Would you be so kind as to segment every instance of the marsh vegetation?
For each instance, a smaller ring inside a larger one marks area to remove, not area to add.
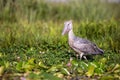
[[[91,0],[93,1],[85,0],[82,2],[74,1],[70,1],[66,3],[47,2],[43,0],[0,0],[0,79],[7,80],[34,80],[68,80],[91,79],[109,80],[114,79],[120,79],[120,41],[120,7],[119,3],[102,3],[98,0]],[[74,31],[76,35],[90,40],[95,43],[101,48],[105,51],[104,55],[87,56],[88,60],[89,61],[81,60],[76,59],[75,52],[69,47],[67,39],[67,35],[62,37],[61,33],[64,25],[64,21],[72,19],[73,20]],[[67,65],[70,59],[71,56],[73,59],[70,66]]]

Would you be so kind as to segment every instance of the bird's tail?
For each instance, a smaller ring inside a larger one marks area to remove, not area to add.
[[[104,52],[102,49],[98,48],[98,54],[103,54]]]
[[[103,54],[105,52],[103,50],[97,47],[98,48],[94,51],[96,52],[92,54],[97,54],[95,55],[99,54]]]

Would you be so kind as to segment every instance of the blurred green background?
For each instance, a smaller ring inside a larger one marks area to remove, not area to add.
[[[112,79],[120,79],[119,75],[120,71],[120,14],[120,5],[119,0],[0,0],[0,79],[6,79],[8,78],[16,80],[16,78],[22,79],[35,80],[43,79],[48,80],[52,79],[57,80],[62,79],[66,80],[85,79],[99,79],[103,80]],[[87,62],[83,59],[82,61],[76,59],[74,54],[75,52],[69,47],[68,43],[67,36],[61,36],[61,33],[64,26],[64,22],[68,20],[73,20],[74,31],[77,36],[88,39],[97,44],[101,48],[105,51],[104,55],[90,56]],[[73,57],[72,67],[67,67],[66,65],[69,61],[69,57]],[[117,1],[119,2],[112,2]]]
[[[118,18],[120,17],[119,14],[120,12],[119,7],[120,7],[119,3],[112,3],[101,0],[94,0],[90,1],[86,0],[31,0],[33,1],[27,0],[1,0],[0,3],[0,20],[10,21],[12,22],[17,21],[19,22],[21,20],[26,20],[30,22],[33,22],[37,20],[58,20],[56,21],[61,20],[61,21],[69,19],[80,20],[88,20],[93,21],[104,20],[102,19],[108,20],[112,18],[120,19]]]

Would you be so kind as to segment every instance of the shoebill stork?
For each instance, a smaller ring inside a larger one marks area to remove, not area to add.
[[[86,59],[87,60],[86,56],[85,55],[99,54],[103,54],[105,52],[103,50],[99,48],[96,44],[86,39],[81,38],[76,36],[75,35],[73,31],[73,29],[72,20],[68,20],[70,21],[66,21],[64,24],[64,28],[62,34],[62,35],[67,34],[68,34],[68,41],[69,45],[76,53],[77,59],[79,55],[80,57],[80,61],[82,58],[82,57]]]

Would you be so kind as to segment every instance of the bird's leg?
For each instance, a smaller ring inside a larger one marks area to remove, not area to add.
[[[83,56],[83,58],[87,61],[88,61],[86,57],[87,56]]]
[[[78,56],[80,55],[76,54],[77,59],[78,61]]]
[[[85,54],[83,53],[81,53],[80,56],[80,60],[81,60],[83,55]]]
[[[72,56],[71,58],[70,56],[70,63],[73,59]]]

